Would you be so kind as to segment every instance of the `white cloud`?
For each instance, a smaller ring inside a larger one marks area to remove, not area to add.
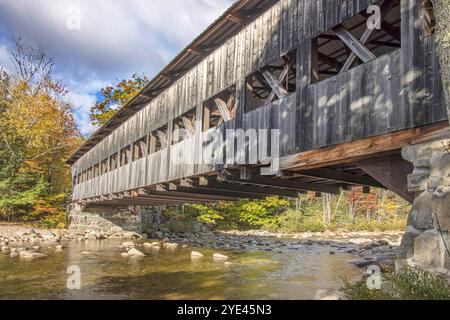
[[[234,0],[167,0],[161,1],[139,0],[38,0],[34,1],[24,0],[0,0],[0,64],[8,54],[5,46],[8,42],[4,35],[8,33],[12,36],[22,35],[26,41],[43,47],[55,59],[57,76],[73,91],[72,96],[75,104],[79,105],[80,112],[88,112],[87,104],[95,100],[95,94],[100,88],[117,80],[128,77],[134,73],[143,73],[151,77],[159,71],[163,66],[231,4]],[[67,22],[70,17],[68,10],[73,5],[79,6],[81,13],[80,30],[70,30],[67,26]],[[80,126],[87,128],[87,119],[84,115],[80,117]]]
[[[8,48],[4,45],[0,44],[0,67],[2,67],[4,71],[11,73],[14,69],[10,58],[10,54]]]

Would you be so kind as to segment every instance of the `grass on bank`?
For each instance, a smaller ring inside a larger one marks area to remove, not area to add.
[[[450,286],[447,278],[443,275],[435,274],[417,267],[408,266],[396,273],[392,271],[383,274],[383,279],[385,283],[382,290],[371,290],[367,285],[367,278],[355,283],[346,282],[342,291],[348,299],[353,300],[450,300]]]

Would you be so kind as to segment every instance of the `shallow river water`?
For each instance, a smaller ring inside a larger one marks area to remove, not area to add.
[[[131,259],[121,257],[120,241],[64,242],[65,249],[56,253],[53,247],[39,251],[49,256],[41,260],[25,261],[0,254],[0,299],[313,299],[319,289],[336,289],[342,287],[344,279],[357,279],[362,273],[348,262],[355,258],[341,253],[331,255],[328,248],[322,247],[303,248],[295,251],[279,252],[232,252],[213,250],[202,248],[188,248],[171,251],[163,250],[156,252],[139,247],[147,256],[141,259]],[[73,265],[79,266],[81,273],[81,290],[70,290],[66,288],[67,268]],[[230,257],[231,265],[213,261],[212,256],[217,251]],[[201,251],[206,257],[198,261],[191,261],[191,250]],[[85,251],[89,251],[91,255],[81,255]]]

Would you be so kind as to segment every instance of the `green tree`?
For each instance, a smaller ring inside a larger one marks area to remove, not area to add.
[[[90,117],[93,124],[99,126],[101,126],[108,122],[116,113],[120,107],[125,105],[145,87],[148,82],[147,77],[134,74],[131,79],[119,81],[116,85],[106,87],[101,90],[101,98],[91,109]]]
[[[59,215],[64,209],[64,203],[60,204],[58,209],[48,203],[46,199],[54,199],[56,194],[63,193],[69,189],[71,180],[70,169],[65,162],[68,157],[80,144],[80,135],[75,123],[71,106],[66,102],[64,97],[67,92],[62,84],[54,80],[52,73],[53,67],[53,62],[46,54],[44,50],[26,46],[20,38],[15,41],[15,47],[10,53],[15,66],[15,72],[8,73],[1,70],[0,77],[0,216],[28,219],[32,217],[38,218],[57,211]],[[55,197],[61,199],[66,197]]]

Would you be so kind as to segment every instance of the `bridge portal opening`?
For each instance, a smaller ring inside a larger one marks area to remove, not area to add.
[[[296,70],[297,66],[296,61],[296,50],[290,52],[259,70],[250,75],[246,79],[246,91],[245,112],[247,113],[274,102],[296,92]]]
[[[312,83],[316,83],[337,75],[362,64],[370,62],[381,56],[401,48],[401,15],[400,0],[384,0],[375,5],[371,6],[329,30],[312,39],[311,50],[311,73]]]

